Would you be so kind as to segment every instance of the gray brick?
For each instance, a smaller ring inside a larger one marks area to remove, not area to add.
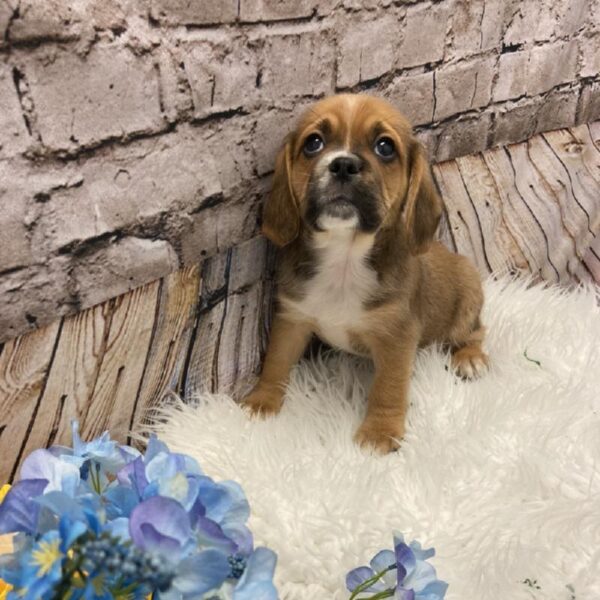
[[[318,0],[240,0],[240,20],[245,21],[254,22],[293,19],[307,17],[317,12],[319,4]]]
[[[29,143],[30,137],[26,127],[15,85],[12,71],[9,65],[4,64],[0,66],[0,158],[4,158],[14,156],[25,151]]]
[[[438,69],[435,74],[436,92],[435,120],[442,120],[454,114],[485,106],[490,102],[492,81],[494,75],[495,57],[479,58]]]
[[[600,33],[600,0],[590,0],[589,17],[587,23],[587,28],[588,32]]]
[[[419,141],[425,150],[427,158],[432,163],[435,159],[435,153],[438,141],[438,135],[439,133],[436,129],[426,128],[422,130],[417,132],[416,131],[416,136]]]
[[[538,107],[537,122],[535,133],[575,125],[578,99],[577,95],[570,91],[561,93],[555,92],[551,92],[545,97],[543,103]]]
[[[0,280],[0,341],[6,340],[32,329],[37,326],[43,325],[63,315],[72,308],[73,297],[70,292],[69,268],[71,257],[57,257],[49,260],[43,265],[38,265],[18,270],[4,275]]]
[[[7,30],[12,19],[15,11],[18,5],[18,0],[6,0],[0,3],[0,48],[4,43],[4,41],[7,36]]]
[[[72,274],[75,289],[82,308],[87,308],[154,280],[165,276],[179,267],[177,256],[172,247],[165,240],[155,240],[127,237],[116,241],[96,252],[81,259],[75,264]]]
[[[433,72],[422,74],[396,78],[384,92],[385,97],[401,110],[413,126],[422,124],[429,123],[433,120],[434,94],[433,77]]]
[[[27,197],[23,190],[26,185],[26,180],[22,177],[24,171],[5,161],[0,161],[0,168],[0,219],[0,272],[31,264],[33,259],[28,236],[27,221]]]
[[[515,11],[515,16],[511,19],[504,36],[504,42],[509,45],[518,44],[522,44],[533,41],[542,41],[549,40],[552,36],[556,27],[556,21],[553,11],[555,2],[538,2],[534,0],[529,0],[524,2],[519,2],[514,5]]]
[[[261,176],[273,171],[276,153],[282,145],[286,135],[292,131],[301,112],[309,106],[312,102],[304,102],[298,104],[293,110],[271,110],[263,113],[258,117],[254,137],[255,142],[252,146],[255,155],[257,174]]]
[[[477,116],[477,117],[459,120],[449,123],[442,127],[439,136],[439,142],[435,158],[437,162],[482,151],[487,148],[487,139],[489,134],[491,123],[491,116],[487,112]]]
[[[99,46],[93,49],[85,59],[69,52],[60,52],[54,61],[48,65],[40,59],[27,65],[26,72],[38,118],[39,131],[45,145],[54,149],[71,149],[79,145],[95,144],[107,138],[146,132],[155,132],[166,126],[160,111],[158,80],[156,70],[150,57],[134,55],[126,49]]]
[[[234,21],[237,16],[237,10],[238,0],[217,0],[152,0],[150,11],[151,17],[164,24],[171,25],[199,25],[217,23],[226,23]]]
[[[579,77],[597,77],[600,73],[600,35],[588,38],[582,38],[581,42],[582,58],[582,64],[579,73]]]
[[[182,259],[185,264],[192,264],[231,247],[258,234],[258,217],[260,203],[258,199],[247,198],[234,203],[225,203],[197,213],[193,215],[191,227],[184,235],[182,241]]]
[[[558,37],[572,35],[585,26],[588,21],[590,12],[590,4],[591,0],[554,0],[553,4],[556,16],[556,24],[554,32]]]
[[[342,6],[346,9],[352,10],[354,11],[369,10],[373,11],[382,8],[387,8],[391,6],[394,0],[342,0]],[[417,0],[408,0],[409,3],[419,1]]]
[[[253,134],[254,119],[249,117],[243,119],[239,118],[232,122],[228,121],[216,128],[204,144],[204,149],[214,162],[214,167],[217,171],[216,180],[220,186],[224,196],[229,199],[248,195],[256,181],[255,173],[256,169],[252,147],[259,143]]]
[[[525,100],[516,105],[506,105],[496,108],[495,113],[495,124],[493,140],[492,141],[493,145],[497,145],[524,141],[532,136],[535,130],[537,113],[538,107],[537,103],[530,100]]]
[[[528,77],[529,53],[527,50],[518,52],[502,54],[499,60],[498,73],[498,77],[493,90],[493,98],[495,102],[506,100],[512,98],[516,98],[525,95],[527,91]]]
[[[273,33],[264,38],[262,79],[261,88],[266,98],[275,103],[283,102],[291,97],[312,95],[317,96],[333,92],[333,84],[335,57],[331,30],[311,26],[304,28],[293,27],[272,29]]]
[[[20,0],[18,17],[14,19],[10,27],[9,38],[11,42],[16,42],[52,39],[63,40],[76,39],[79,35],[79,25],[81,21],[81,13],[73,3],[60,0]]]
[[[256,81],[258,72],[256,52],[247,52],[241,43],[218,34],[204,43],[191,44],[183,50],[183,59],[185,70],[191,87],[195,118],[201,118],[211,114],[235,109],[252,104],[258,96]]]
[[[407,9],[402,41],[399,50],[398,68],[402,68],[420,65],[437,61],[443,59],[447,24],[449,13],[449,5],[447,1],[432,5],[427,4],[412,6]],[[423,32],[427,32],[427,39],[423,38]]]
[[[165,215],[189,214],[198,208],[204,199],[222,193],[219,177],[206,148],[206,142],[200,137],[175,133],[154,141],[145,140],[116,150],[108,162],[101,155],[85,161],[78,169],[82,182],[79,186],[53,191],[39,223],[50,251],[56,251],[67,246],[118,230],[135,230],[158,227]]]
[[[532,48],[531,53],[528,72],[528,93],[535,96],[560,84],[574,80],[576,76],[578,55],[578,48],[576,40],[569,42],[557,42],[553,44]]]
[[[156,54],[159,70],[161,97],[164,115],[171,122],[175,122],[179,119],[183,119],[192,112],[193,104],[189,80],[185,72],[185,64],[183,61],[183,54],[179,48],[175,49],[171,48],[163,48]]]
[[[600,82],[591,82],[583,86],[579,102],[577,119],[578,123],[583,123],[595,121],[600,119]]]
[[[468,0],[458,0],[452,11],[452,22],[450,52],[452,56],[458,58],[499,47],[502,39],[503,26],[511,7],[511,3],[505,0]]]
[[[391,69],[395,61],[395,51],[400,34],[400,23],[394,13],[389,12],[372,20],[358,23],[351,21],[339,41],[337,77],[337,86],[342,88],[352,86],[358,83],[379,77]]]
[[[130,4],[128,0],[84,0],[84,18],[96,29],[104,30],[109,29],[122,32],[132,25],[135,27],[135,22],[131,14],[132,10],[135,6]]]

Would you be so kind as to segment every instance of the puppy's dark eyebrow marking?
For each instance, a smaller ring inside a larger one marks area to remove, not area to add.
[[[331,129],[331,124],[329,119],[325,117],[322,117],[315,125],[315,127],[321,131],[325,136],[327,136],[332,133],[331,132],[332,128]]]
[[[375,135],[375,137],[377,137],[383,133],[389,132],[390,128],[390,127],[386,122],[382,121],[377,121],[374,126],[373,131]]]

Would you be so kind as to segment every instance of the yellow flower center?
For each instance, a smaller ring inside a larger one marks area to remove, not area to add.
[[[1,487],[0,488],[0,504],[1,504],[11,487],[9,484],[6,484]]]
[[[56,561],[62,558],[62,554],[59,549],[59,540],[53,540],[48,542],[44,541],[40,542],[38,549],[32,552],[32,560],[33,564],[39,567],[38,576],[41,577],[45,575],[49,572]]]
[[[6,600],[9,591],[12,590],[12,586],[0,579],[0,600]]]

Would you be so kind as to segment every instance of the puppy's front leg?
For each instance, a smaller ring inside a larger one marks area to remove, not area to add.
[[[405,430],[405,421],[408,405],[408,392],[418,340],[415,332],[405,331],[398,340],[388,334],[382,339],[373,339],[369,345],[375,365],[375,377],[368,399],[367,415],[355,435],[355,442],[364,447],[370,447],[383,454],[396,450]]]
[[[283,402],[284,390],[292,367],[299,360],[307,346],[312,334],[311,328],[305,323],[290,321],[279,315],[276,315],[272,326],[270,339],[261,375],[257,384],[251,393],[241,402],[250,412],[254,416],[265,417],[279,412]]]

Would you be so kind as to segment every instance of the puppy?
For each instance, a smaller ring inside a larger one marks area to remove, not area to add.
[[[372,358],[376,369],[365,418],[355,435],[356,443],[386,453],[397,448],[404,433],[409,384],[417,348],[437,341],[451,347],[453,368],[463,377],[477,376],[487,368],[488,359],[482,348],[484,329],[479,318],[484,298],[479,275],[471,263],[433,240],[443,206],[423,150],[404,117],[384,100],[364,95],[345,94],[326,98],[305,113],[277,156],[272,191],[263,208],[263,233],[282,250],[280,256],[277,305],[268,349],[259,383],[243,402],[252,414],[264,416],[279,412],[290,370],[303,353],[313,334],[336,348]]]

